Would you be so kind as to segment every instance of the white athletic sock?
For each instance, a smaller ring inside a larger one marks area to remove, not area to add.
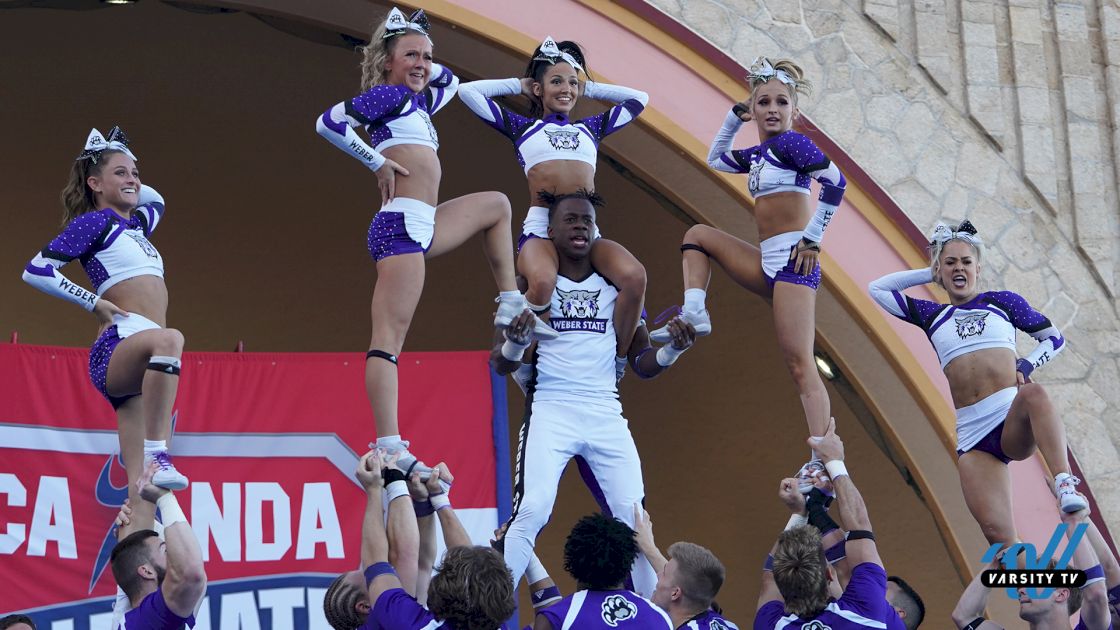
[[[513,290],[515,291],[499,291],[499,301],[503,303],[519,303],[524,302],[524,297],[520,291]]]
[[[167,450],[166,440],[150,440],[144,439],[144,453],[147,458],[151,458],[156,454]]]
[[[1058,474],[1054,476],[1053,486],[1056,490],[1065,479],[1072,476],[1068,473],[1063,472]]]
[[[705,308],[706,290],[693,287],[692,289],[686,289],[684,293],[684,306],[683,310],[687,312],[697,313],[703,311]]]
[[[382,436],[376,439],[376,445],[381,448],[394,450],[397,449],[404,448],[400,434],[393,435]]]

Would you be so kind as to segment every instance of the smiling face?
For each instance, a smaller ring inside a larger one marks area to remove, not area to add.
[[[579,97],[580,91],[577,72],[568,62],[559,62],[546,69],[540,79],[533,83],[533,93],[540,99],[544,116],[556,113],[567,114],[573,109]]]
[[[943,246],[937,261],[934,272],[935,281],[947,291],[953,304],[959,304],[967,302],[978,293],[979,259],[978,250],[971,244],[958,238],[948,242]]]
[[[414,33],[397,36],[390,44],[390,54],[385,63],[385,83],[391,85],[405,85],[413,91],[418,93],[422,91],[428,83],[431,72],[432,60],[432,44],[428,37],[419,33]]]
[[[138,169],[133,159],[123,153],[118,152],[104,155],[99,172],[90,175],[85,183],[93,190],[97,208],[112,208],[123,213],[131,211],[138,203],[141,183]]]
[[[589,255],[594,231],[596,214],[594,207],[589,200],[578,198],[568,198],[560,201],[552,212],[549,229],[549,236],[560,254],[573,259],[582,259]]]
[[[761,139],[765,140],[789,130],[798,112],[791,87],[776,79],[772,79],[754,88],[751,95],[751,114],[758,127]]]

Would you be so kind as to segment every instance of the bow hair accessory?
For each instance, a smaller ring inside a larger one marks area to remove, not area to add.
[[[95,128],[91,130],[83,150],[77,160],[91,159],[96,164],[103,152],[110,149],[123,152],[135,161],[139,160],[128,148],[128,138],[118,126],[114,126],[110,131],[108,138],[104,137],[99,130]]]
[[[748,75],[748,79],[753,81],[757,79],[765,82],[775,78],[781,82],[794,88],[798,88],[798,81],[789,74],[783,70],[776,70],[765,57],[759,56],[752,62]]]
[[[964,219],[955,229],[942,222],[938,222],[934,229],[931,240],[930,245],[935,245],[942,244],[955,239],[963,240],[971,244],[982,244],[982,240],[977,234],[977,230],[970,221]]]
[[[386,20],[385,25],[386,31],[382,38],[385,39],[411,31],[415,31],[424,35],[428,35],[430,28],[430,23],[422,9],[418,9],[414,12],[406,19],[403,13],[398,8],[394,7],[390,12]]]
[[[538,56],[534,57],[533,61],[548,61],[554,64],[562,61],[569,63],[572,67],[578,71],[583,71],[583,69],[574,56],[569,53],[560,50],[557,44],[551,36],[547,36],[540,46],[540,52]]]

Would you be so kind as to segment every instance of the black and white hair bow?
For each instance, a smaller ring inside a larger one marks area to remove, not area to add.
[[[406,19],[402,11],[395,6],[390,12],[386,20],[385,27],[386,31],[382,38],[385,39],[413,31],[421,34],[428,35],[430,28],[430,23],[423,10],[419,8]]]
[[[767,58],[759,56],[753,61],[748,72],[748,78],[751,82],[758,80],[763,83],[775,78],[781,82],[794,88],[798,87],[798,81],[784,70],[776,70]]]
[[[533,61],[548,61],[554,64],[562,61],[566,62],[578,71],[584,71],[581,65],[574,56],[567,52],[561,51],[555,41],[551,36],[547,36],[540,46],[540,51],[538,56],[534,57]]]
[[[127,146],[129,141],[126,135],[118,126],[114,126],[106,139],[97,128],[92,129],[88,137],[83,150],[76,160],[90,159],[93,163],[97,163],[102,153],[107,150],[115,150],[123,152],[136,162],[138,159]]]
[[[932,234],[930,245],[942,245],[951,240],[963,240],[971,244],[982,244],[982,240],[977,234],[977,230],[970,221],[964,219],[955,229],[942,222],[938,222],[935,227]]]

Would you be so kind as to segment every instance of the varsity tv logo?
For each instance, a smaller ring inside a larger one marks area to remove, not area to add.
[[[1010,599],[1019,600],[1018,589],[1026,587],[1028,596],[1033,599],[1047,599],[1057,587],[1075,588],[1083,586],[1087,579],[1084,571],[1067,568],[1078,544],[1082,541],[1088,525],[1083,523],[1076,526],[1062,555],[1050,565],[1065,534],[1066,525],[1058,524],[1040,558],[1033,544],[1020,542],[1009,546],[1002,558],[1003,569],[985,570],[980,577],[983,585],[990,588],[1005,586],[1007,595]],[[990,546],[982,559],[983,563],[989,563],[996,558],[1002,546],[998,543]],[[1019,554],[1023,556],[1024,567],[1019,569]]]

